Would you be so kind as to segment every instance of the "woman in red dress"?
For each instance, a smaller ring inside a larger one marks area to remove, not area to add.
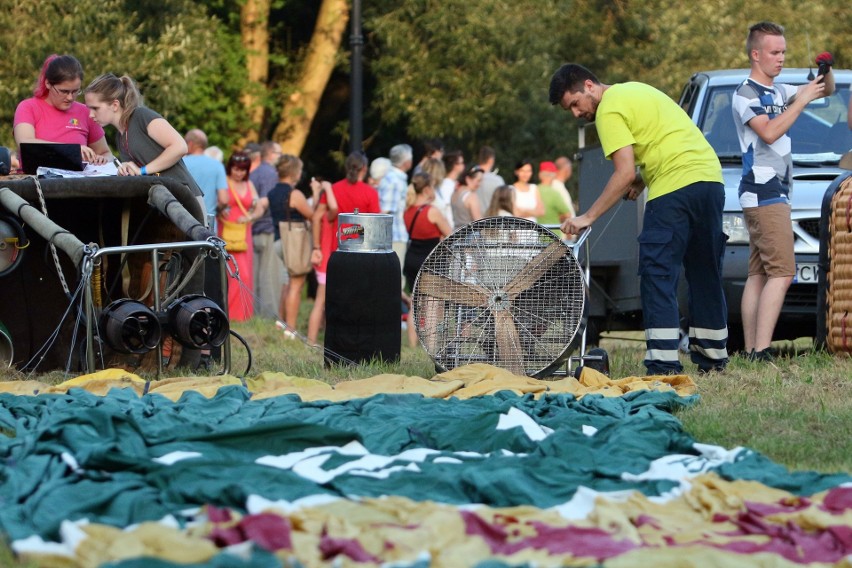
[[[218,190],[219,218],[245,225],[247,249],[241,252],[230,252],[239,270],[239,280],[229,280],[228,291],[228,318],[233,321],[244,321],[253,317],[253,245],[250,224],[264,214],[266,208],[258,203],[258,194],[252,182],[248,179],[251,161],[246,154],[239,152],[231,156],[226,166],[228,189]],[[220,223],[219,234],[223,230]]]

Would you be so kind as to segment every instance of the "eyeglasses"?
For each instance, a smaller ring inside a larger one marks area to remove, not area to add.
[[[59,89],[53,85],[51,85],[51,89],[52,87],[56,93],[66,98],[69,97],[73,98],[77,98],[81,94],[82,90],[78,88],[73,90],[63,89]]]

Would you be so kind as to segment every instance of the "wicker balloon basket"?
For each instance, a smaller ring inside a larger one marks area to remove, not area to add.
[[[852,352],[852,172],[840,176],[828,189],[824,198],[821,227],[820,278],[820,308],[822,312],[818,321],[819,331],[825,333],[824,344],[831,353],[849,356]]]

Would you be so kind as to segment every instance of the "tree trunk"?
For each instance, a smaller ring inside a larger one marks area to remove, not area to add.
[[[280,120],[272,138],[281,144],[284,153],[299,155],[303,148],[322,96],[335,65],[336,59],[349,19],[349,2],[345,0],[323,0],[316,24],[300,74],[293,93],[283,104]]]
[[[241,9],[241,22],[240,26],[242,44],[246,52],[246,60],[249,83],[249,90],[244,93],[242,101],[250,116],[252,130],[246,133],[241,141],[241,145],[251,141],[258,141],[260,128],[263,122],[264,114],[263,96],[267,89],[269,61],[269,30],[270,0],[246,0]]]

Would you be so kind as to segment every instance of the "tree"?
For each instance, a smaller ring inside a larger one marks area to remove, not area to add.
[[[373,0],[364,3],[365,51],[365,126],[374,156],[385,152],[394,143],[438,136],[471,155],[484,142],[495,146],[503,170],[522,157],[540,158],[571,152],[576,146],[576,123],[546,101],[551,73],[564,61],[583,62],[607,82],[641,79],[676,97],[687,76],[698,70],[747,65],[743,45],[747,24],[766,18],[765,6],[744,0],[712,0],[680,6],[657,0]],[[272,137],[284,143],[288,152],[301,153],[309,131],[323,143],[308,159],[343,147],[345,115],[314,125],[323,95],[339,103],[346,100],[346,51],[340,48],[349,17],[349,2],[340,0],[209,0],[203,8],[187,0],[104,0],[98,3],[6,0],[0,25],[15,32],[0,35],[0,52],[6,56],[0,70],[0,142],[11,144],[12,114],[19,100],[28,97],[42,61],[50,52],[73,53],[82,61],[89,80],[104,71],[129,74],[138,81],[148,103],[182,130],[198,126],[207,131],[212,143],[227,147],[242,140]],[[788,65],[806,66],[817,52],[830,49],[841,66],[852,59],[852,47],[847,40],[848,8],[843,0],[804,4],[790,0],[776,1],[771,17],[788,26]]]
[[[246,64],[249,84],[246,91],[243,95],[243,103],[249,114],[251,122],[254,127],[244,138],[245,141],[258,139],[258,130],[263,121],[264,113],[263,94],[267,87],[269,72],[269,18],[271,5],[269,0],[245,0],[241,9],[240,25],[242,44],[246,54]]]
[[[280,142],[284,152],[297,155],[301,153],[322,96],[332,72],[338,61],[340,45],[349,20],[349,3],[345,0],[323,0],[320,9],[316,24],[296,81],[295,88],[286,100],[281,101],[280,121],[274,132],[273,139]]]
[[[772,13],[767,15],[766,6],[743,0],[715,0],[676,7],[662,0],[622,1],[602,4],[593,0],[579,0],[573,4],[572,19],[596,24],[590,28],[582,43],[574,41],[574,36],[564,35],[561,51],[566,59],[574,58],[590,67],[607,82],[637,80],[649,83],[676,98],[686,79],[693,73],[701,70],[749,67],[744,48],[748,25],[767,19],[786,25],[787,48],[786,67],[806,67],[813,64],[813,56],[824,50],[833,51],[836,61],[848,61],[852,54],[847,38],[848,16],[841,17],[843,2],[833,0],[805,5],[791,0],[779,0],[772,5]],[[809,43],[814,51],[809,54]]]
[[[479,0],[448,0],[438,3],[419,0],[404,0],[385,13],[369,12],[371,60],[370,70],[378,83],[372,98],[373,109],[385,123],[404,121],[409,136],[418,139],[438,136],[466,150],[469,156],[483,143],[497,147],[499,162],[512,164],[523,157],[538,156],[565,146],[575,127],[554,112],[547,100],[547,84],[556,64],[559,23],[561,19],[560,3],[552,0]]]
[[[37,3],[11,0],[12,6],[0,12],[0,26],[15,33],[0,34],[0,53],[9,54],[0,70],[0,140],[13,145],[11,129],[14,110],[19,101],[32,95],[32,89],[44,59],[51,53],[71,53],[80,60],[86,73],[83,85],[101,73],[128,74],[137,81],[148,105],[164,115],[180,131],[197,126],[205,129],[215,144],[230,143],[236,133],[245,126],[247,116],[241,108],[233,103],[245,89],[245,67],[239,52],[225,34],[219,21],[207,15],[188,0],[166,0],[153,6],[149,3],[117,0],[104,0],[98,3],[72,3],[47,0]],[[154,7],[158,17],[150,17]]]
[[[606,83],[634,80],[650,83],[675,98],[690,75],[699,70],[747,66],[743,45],[748,25],[767,17],[765,6],[744,0],[717,0],[679,5],[661,0],[515,0],[510,2],[498,0],[399,0],[373,3],[364,20],[370,31],[370,71],[377,81],[371,107],[385,129],[400,123],[410,138],[444,137],[472,153],[483,142],[495,146],[503,166],[525,156],[536,158],[569,152],[576,147],[575,122],[546,103],[550,75],[560,64],[571,61],[587,65]],[[773,4],[772,18],[787,24],[788,66],[806,66],[817,52],[830,49],[838,62],[852,59],[848,40],[848,9],[842,0],[827,0],[818,4],[780,0]],[[808,37],[815,52],[808,55]]]

